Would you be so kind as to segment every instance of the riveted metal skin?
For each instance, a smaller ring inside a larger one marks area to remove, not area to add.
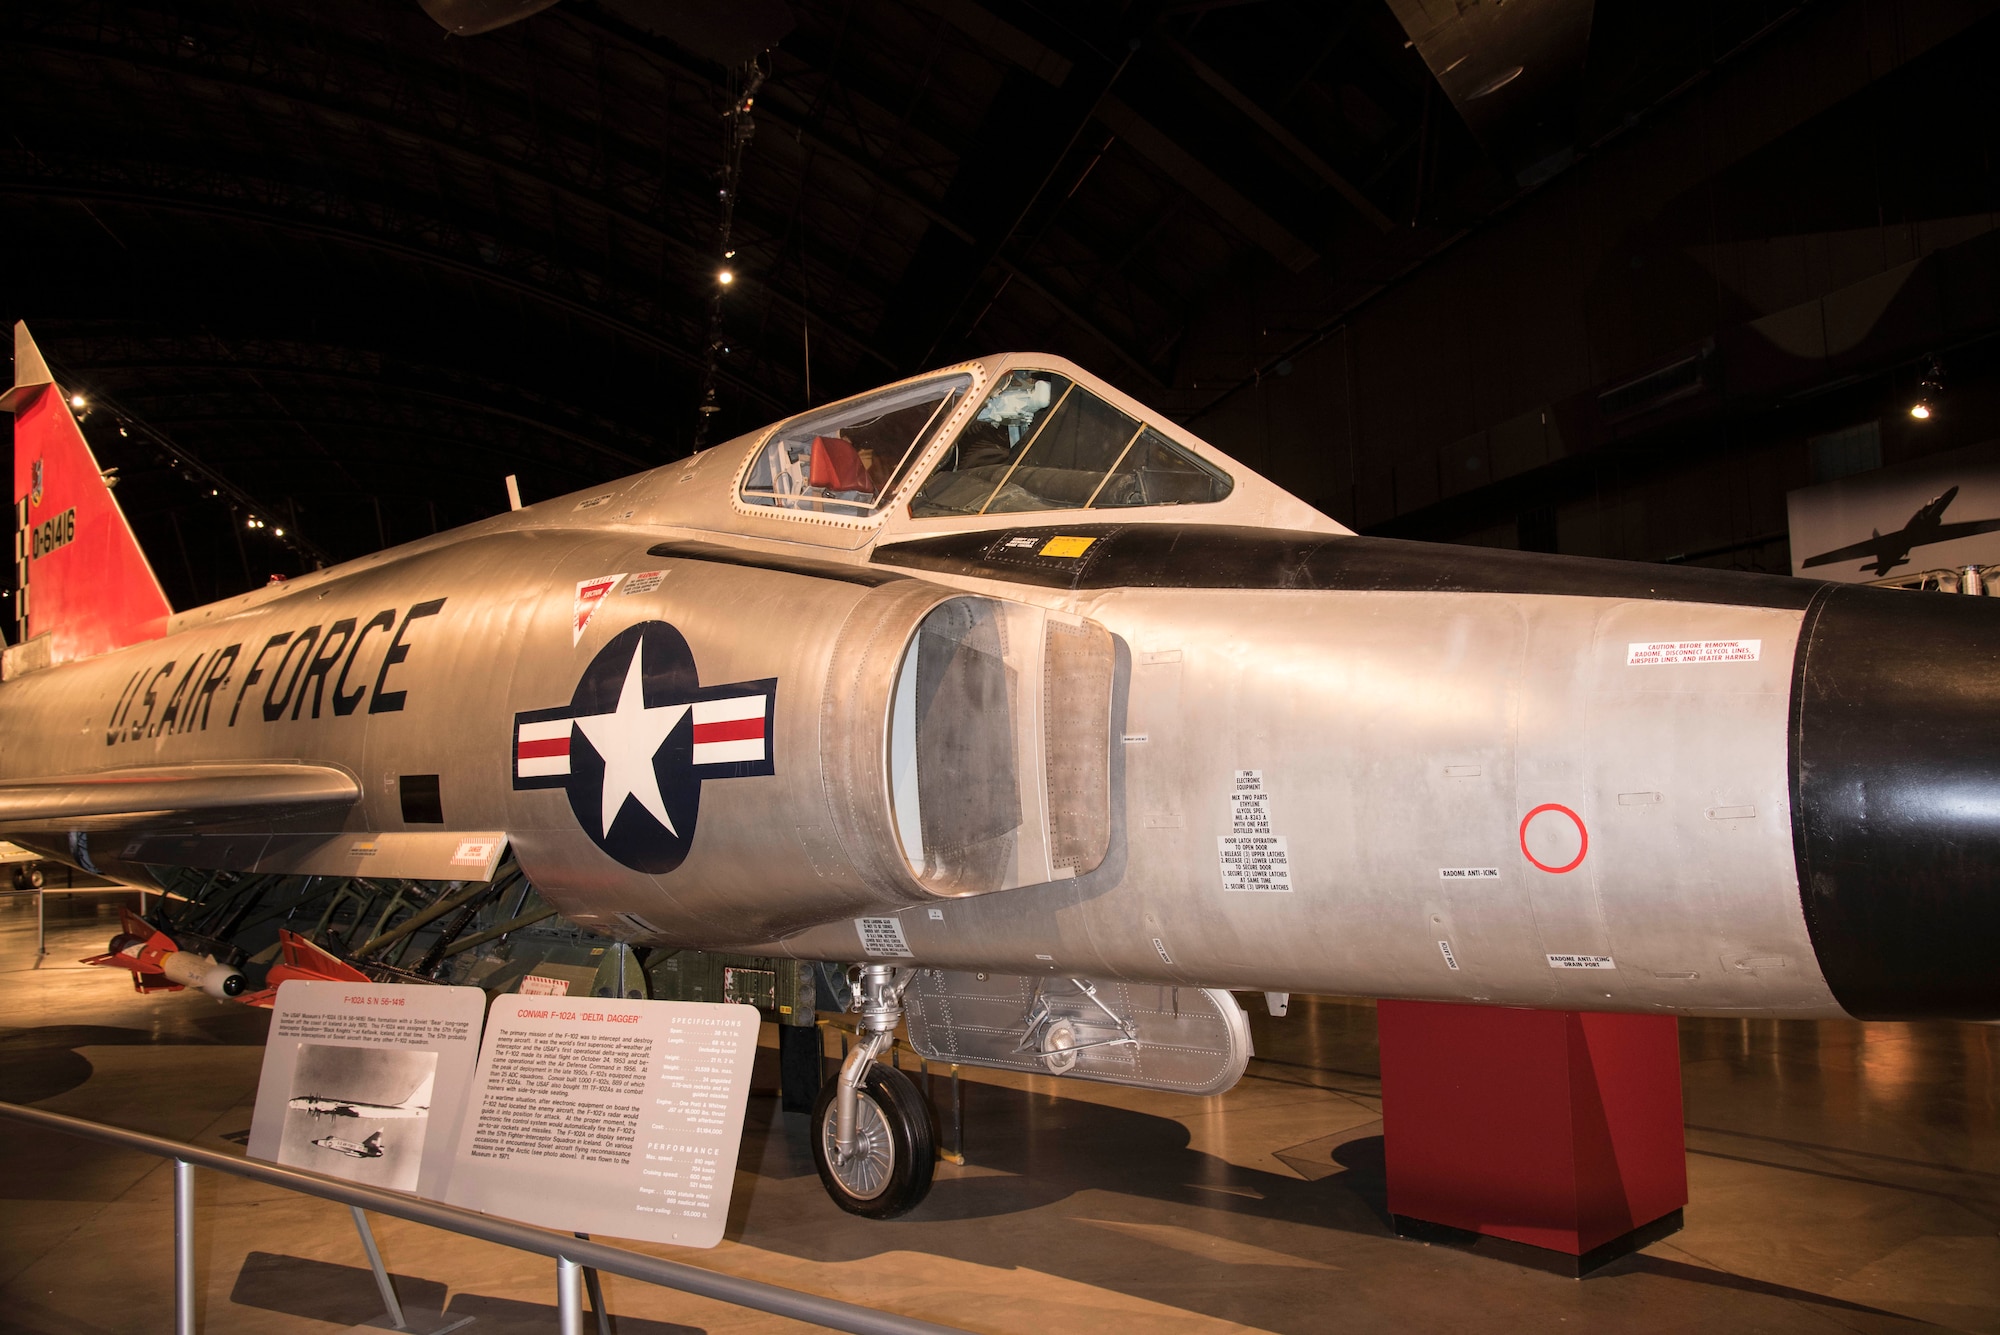
[[[990,895],[899,917],[915,960],[948,968],[1192,982],[1237,988],[1292,978],[1294,988],[1566,1008],[1814,1015],[1841,1013],[1820,971],[1799,898],[1789,813],[1787,732],[1798,609],[1661,600],[1636,583],[1628,598],[1504,593],[1110,588],[1077,600],[1076,609],[1126,645],[1113,765],[1111,853],[1097,870],[1066,882]],[[1287,839],[1291,890],[1279,894],[1227,891],[1216,842],[1232,830],[1232,793],[1240,771],[1259,773],[1274,833]],[[1589,835],[1586,855],[1563,871],[1544,870],[1524,850],[1523,817],[1548,805],[1571,811]],[[1757,661],[1630,668],[1628,646],[1667,639],[1761,641]],[[782,944],[806,958],[855,952],[852,925],[817,927]],[[1599,967],[1554,967],[1549,956],[1604,961]],[[994,958],[993,941],[1017,943],[1004,962]]]
[[[868,593],[844,624],[825,671],[825,685],[818,698],[824,784],[831,827],[839,829],[843,853],[875,894],[874,902],[879,909],[890,910],[933,898],[914,874],[905,856],[893,822],[884,752],[892,693],[908,644],[926,615],[951,597],[949,589],[919,581],[900,581]]]

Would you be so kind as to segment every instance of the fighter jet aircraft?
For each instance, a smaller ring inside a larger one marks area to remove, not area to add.
[[[1230,989],[1430,999],[1474,1004],[1762,1017],[1999,1016],[2000,609],[1981,599],[1357,536],[1151,409],[1058,357],[1008,353],[958,363],[789,419],[665,466],[210,605],[170,610],[30,338],[17,329],[15,477],[26,623],[0,686],[0,836],[77,866],[146,883],[190,867],[260,875],[399,876],[478,885],[505,855],[574,924],[636,945],[747,952],[851,966],[861,1036],[813,1114],[822,1183],[842,1209],[878,1218],[910,1209],[930,1186],[932,1125],[914,1084],[879,1060],[899,1025],[932,1058],[1205,1095],[1229,1088],[1249,1060],[1249,1026]]]
[[[381,1145],[382,1132],[377,1131],[359,1143],[331,1136],[311,1140],[313,1146],[358,1159],[383,1158],[384,1151]]]
[[[1960,489],[1955,485],[1919,508],[1903,528],[1886,535],[1874,530],[1871,538],[1807,558],[1802,568],[1811,568],[1865,557],[1863,568],[1885,577],[1896,567],[1908,563],[1913,548],[2000,531],[2000,519],[1943,523],[1941,517]]]

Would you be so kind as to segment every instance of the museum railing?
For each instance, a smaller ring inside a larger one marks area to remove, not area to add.
[[[582,1335],[582,1286],[585,1270],[605,1272],[857,1335],[964,1335],[947,1327],[550,1231],[402,1193],[370,1187],[308,1171],[254,1161],[168,1139],[53,1112],[0,1102],[0,1118],[174,1161],[175,1335],[194,1335],[196,1286],[193,1169],[197,1166],[348,1205],[352,1210],[393,1329],[407,1329],[402,1309],[379,1256],[364,1212],[370,1210],[551,1258],[556,1261],[559,1328],[563,1335]],[[596,1302],[599,1329],[608,1329],[601,1299]]]

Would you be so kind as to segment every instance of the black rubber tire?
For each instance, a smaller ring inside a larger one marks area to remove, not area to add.
[[[45,883],[44,873],[38,865],[29,864],[17,869],[14,877],[16,889],[22,891],[40,890]]]
[[[834,1172],[827,1151],[839,1082],[836,1076],[822,1087],[815,1102],[810,1129],[815,1164],[826,1192],[842,1210],[865,1218],[886,1219],[902,1215],[922,1202],[932,1186],[936,1160],[934,1132],[927,1102],[910,1078],[894,1068],[873,1062],[856,1094],[880,1113],[886,1132],[891,1161],[886,1183],[872,1196],[855,1195]]]

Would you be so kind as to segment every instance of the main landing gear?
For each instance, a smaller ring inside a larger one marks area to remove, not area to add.
[[[813,1112],[811,1133],[815,1164],[827,1192],[843,1210],[868,1218],[886,1219],[908,1212],[924,1199],[932,1184],[936,1154],[931,1112],[918,1088],[900,1070],[878,1064],[877,1058],[891,1046],[902,1011],[902,996],[916,974],[884,964],[862,964],[854,1002],[859,1015],[859,1041],[849,1052],[835,1081],[822,1088]]]

